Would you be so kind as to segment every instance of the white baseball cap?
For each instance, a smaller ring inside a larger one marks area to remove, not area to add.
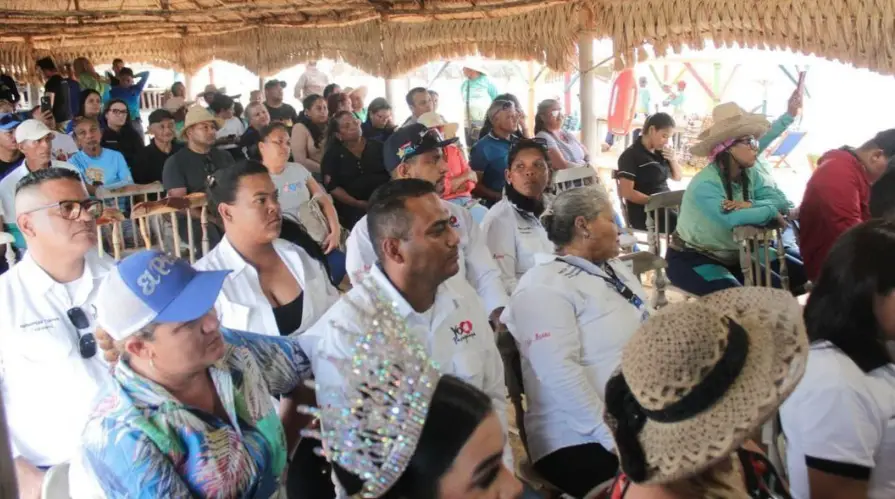
[[[30,119],[23,122],[16,128],[15,137],[17,143],[22,143],[25,141],[30,140],[34,141],[42,139],[48,135],[52,134],[52,130],[46,126],[43,122],[35,119]]]

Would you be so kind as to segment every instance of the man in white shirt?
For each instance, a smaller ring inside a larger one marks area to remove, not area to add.
[[[29,247],[22,261],[0,277],[0,379],[21,498],[39,498],[43,476],[48,468],[73,460],[80,442],[82,429],[93,406],[93,399],[102,384],[110,380],[107,366],[98,354],[94,338],[95,312],[93,301],[98,284],[114,264],[113,260],[97,255],[95,218],[102,208],[98,201],[90,199],[78,174],[70,169],[47,168],[31,173],[20,182],[15,200],[18,225]],[[73,492],[84,487],[78,463],[73,463],[69,476]]]
[[[432,183],[418,179],[394,180],[379,188],[369,200],[368,219],[378,263],[357,280],[357,284],[310,329],[297,338],[311,358],[317,383],[326,386],[340,386],[343,379],[332,359],[351,357],[354,344],[353,334],[363,334],[368,325],[362,319],[361,309],[373,306],[372,294],[384,297],[406,321],[410,333],[418,336],[428,353],[445,374],[455,375],[480,389],[491,397],[496,412],[506,428],[506,394],[503,366],[487,316],[476,296],[462,289],[470,287],[465,281],[448,280],[460,269],[459,236],[451,225],[451,215],[440,200]]]
[[[329,77],[317,68],[317,61],[309,61],[305,71],[300,77],[294,89],[294,96],[296,100],[301,101],[312,94],[323,95],[324,89],[329,83]]]
[[[25,248],[25,242],[16,226],[15,194],[17,181],[18,182],[30,173],[50,167],[64,168],[76,171],[75,167],[67,162],[58,161],[52,158],[52,151],[53,131],[40,121],[32,119],[25,121],[16,128],[15,137],[18,146],[25,158],[23,162],[0,181],[0,216],[6,225],[8,230],[16,239],[16,248]]]
[[[454,281],[467,281],[481,298],[486,311],[495,324],[508,299],[498,268],[485,243],[483,235],[467,209],[442,199],[441,204],[448,212],[450,226],[460,235],[460,271],[450,279]],[[443,158],[442,147],[456,142],[457,138],[443,140],[439,132],[418,123],[397,129],[384,144],[384,165],[394,179],[420,179],[433,183],[437,192],[442,192],[447,166]],[[363,217],[354,227],[347,241],[346,254],[346,269],[353,283],[365,270],[369,270],[378,259],[371,240],[366,217]],[[454,286],[460,288],[470,289],[468,287]]]
[[[57,124],[51,111],[41,113],[39,105],[32,109],[31,117],[42,122],[50,129],[53,136],[51,146],[52,150],[51,153],[53,159],[64,162],[79,151],[77,145],[71,136],[57,131]]]

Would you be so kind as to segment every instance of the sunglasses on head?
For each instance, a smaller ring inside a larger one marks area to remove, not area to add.
[[[96,343],[94,335],[91,333],[82,334],[81,331],[90,327],[90,322],[85,313],[80,307],[75,307],[67,311],[67,315],[70,322],[77,330],[78,338],[78,347],[80,355],[84,359],[91,359],[96,353]]]

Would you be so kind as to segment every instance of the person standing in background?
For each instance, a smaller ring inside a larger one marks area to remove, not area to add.
[[[132,69],[124,67],[117,72],[118,85],[114,86],[110,91],[110,97],[113,99],[121,99],[127,106],[130,119],[130,125],[137,132],[142,142],[144,139],[144,129],[140,113],[140,101],[141,95],[149,77],[149,71],[144,71],[135,75]],[[135,83],[135,79],[139,79],[139,83]]]
[[[112,87],[118,86],[120,82],[119,78],[120,72],[125,66],[124,61],[119,58],[114,58],[112,64],[112,71],[106,73],[107,78],[109,82]]]
[[[639,77],[638,100],[638,104],[637,113],[641,114],[645,117],[651,115],[651,94],[648,85],[648,77]]]
[[[322,95],[325,87],[329,84],[329,80],[328,76],[317,68],[317,60],[312,60],[307,63],[306,70],[300,77],[294,89],[294,96],[296,100],[300,101],[309,96],[315,94]]]
[[[73,62],[73,72],[79,84],[81,91],[92,90],[99,94],[101,101],[108,100],[108,95],[110,88],[108,80],[101,76],[95,69],[90,60],[85,57],[78,57]]]
[[[264,86],[265,101],[264,104],[270,116],[271,122],[281,122],[286,126],[290,133],[294,124],[298,119],[298,114],[292,106],[283,102],[283,90],[286,86],[286,82],[274,79],[266,82]]]
[[[482,65],[474,62],[466,62],[462,69],[465,79],[461,85],[460,90],[464,105],[465,119],[464,129],[466,136],[466,145],[471,149],[478,139],[480,130],[484,124],[488,108],[493,100],[498,96],[498,91],[488,77],[487,73]]]
[[[50,98],[50,103],[54,118],[58,124],[67,125],[67,122],[71,120],[71,112],[68,100],[70,95],[67,84],[58,70],[53,60],[48,56],[37,61],[37,66],[46,81],[44,87],[45,95]]]

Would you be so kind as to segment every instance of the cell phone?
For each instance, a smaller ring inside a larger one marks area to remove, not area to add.
[[[49,96],[45,95],[40,98],[40,109],[42,113],[49,111],[51,111],[52,107],[51,99]]]

